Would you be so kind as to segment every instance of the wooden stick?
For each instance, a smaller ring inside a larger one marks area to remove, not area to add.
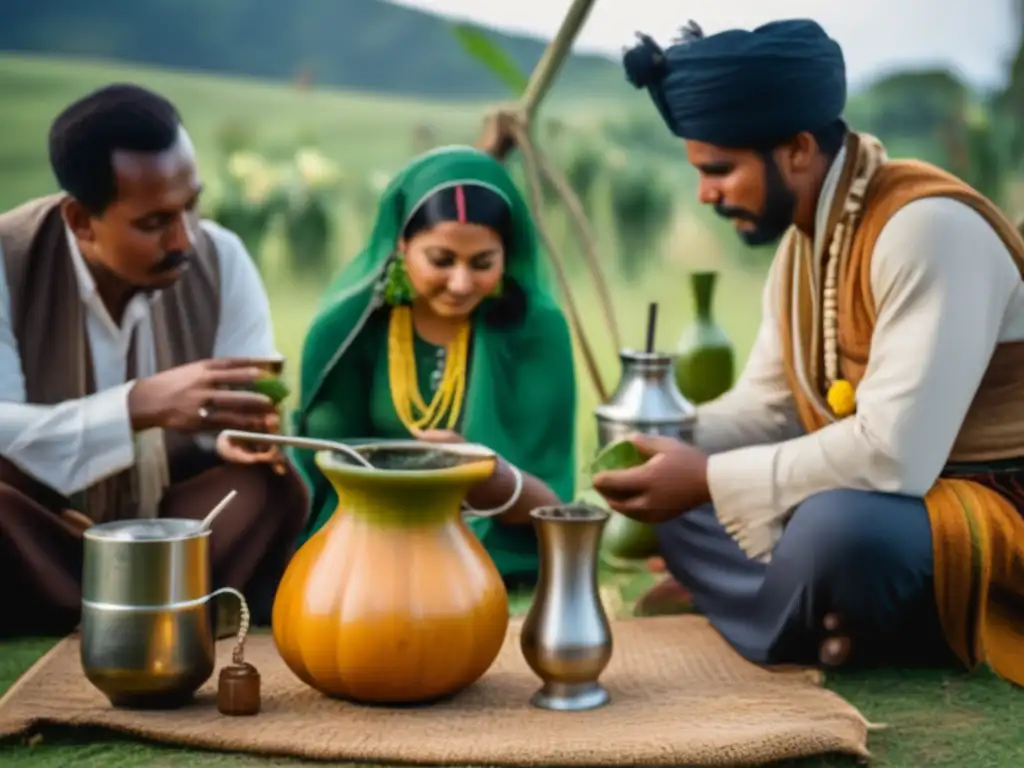
[[[524,114],[529,127],[542,101],[552,86],[559,71],[570,53],[572,45],[593,8],[595,0],[573,0],[555,37],[551,40],[530,76],[526,89],[520,99],[520,107]]]

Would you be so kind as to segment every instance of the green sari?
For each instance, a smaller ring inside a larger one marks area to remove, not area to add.
[[[534,227],[528,208],[504,167],[488,155],[468,147],[446,147],[418,157],[393,179],[383,194],[368,246],[334,279],[304,341],[300,374],[300,398],[292,429],[296,435],[337,440],[408,436],[378,427],[382,420],[370,417],[391,401],[380,392],[386,368],[386,311],[382,296],[386,265],[394,255],[404,224],[423,200],[445,186],[473,183],[490,187],[509,202],[514,229],[506,259],[506,276],[516,281],[527,296],[527,310],[522,324],[500,329],[474,320],[466,396],[459,431],[466,440],[487,446],[515,466],[547,483],[561,500],[569,502],[574,496],[576,384],[569,328],[543,270]],[[507,580],[534,579],[538,564],[537,542],[531,525],[506,525],[495,519],[469,518],[468,523]],[[291,454],[310,490],[311,510],[300,545],[331,518],[337,503],[336,495],[307,450]]]

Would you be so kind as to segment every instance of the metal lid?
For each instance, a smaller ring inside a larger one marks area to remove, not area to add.
[[[201,521],[192,519],[158,518],[159,519],[123,520],[95,525],[86,530],[85,537],[96,540],[128,542],[157,541],[163,542],[196,537],[208,533],[202,531]]]
[[[624,349],[620,354],[622,365],[622,377],[614,394],[607,403],[599,405],[594,412],[599,420],[631,425],[685,425],[695,418],[696,408],[680,392],[675,381],[672,356],[656,353],[643,353]]]

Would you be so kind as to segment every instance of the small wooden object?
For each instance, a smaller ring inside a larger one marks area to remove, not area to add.
[[[217,704],[219,713],[230,716],[250,716],[259,713],[261,705],[260,676],[254,665],[244,662],[223,668],[220,673],[217,696]]]
[[[250,625],[251,615],[244,597],[239,593],[241,612],[238,634],[232,657],[232,664],[222,669],[218,678],[217,706],[220,713],[227,716],[253,716],[261,710],[261,678],[256,668],[244,660],[244,645]]]

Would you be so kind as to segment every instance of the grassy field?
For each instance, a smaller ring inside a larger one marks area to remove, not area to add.
[[[345,166],[364,173],[399,168],[411,153],[413,127],[424,122],[435,126],[442,141],[463,141],[473,137],[484,106],[428,104],[325,92],[304,93],[248,81],[200,77],[134,68],[130,71],[80,62],[0,56],[0,180],[0,209],[53,189],[44,154],[48,122],[65,104],[88,89],[110,81],[129,79],[156,87],[181,107],[205,166],[214,165],[216,132],[228,119],[257,125],[262,144],[292,146],[300,137],[316,137],[324,152]],[[871,737],[878,764],[892,768],[1024,765],[1024,696],[986,674],[963,676],[941,672],[894,672],[834,676],[828,684],[852,701],[871,721],[889,723],[891,729]],[[626,344],[642,345],[647,302],[660,302],[659,348],[670,348],[693,312],[685,272],[694,268],[720,270],[717,313],[743,361],[752,341],[760,315],[759,300],[766,260],[738,260],[739,248],[725,228],[681,203],[672,230],[662,246],[661,265],[631,285],[613,274],[616,306]],[[33,749],[16,744],[0,747],[0,765],[270,765],[266,761],[172,750],[124,742],[83,739],[81,734],[49,733]],[[300,283],[289,274],[280,243],[271,239],[265,254],[266,276],[279,346],[296,363],[303,335],[319,297],[320,285]],[[576,271],[577,296],[609,382],[615,381],[616,351],[607,343],[600,309],[584,276]],[[6,688],[46,647],[45,641],[0,645],[0,691]],[[597,400],[580,367],[579,427],[581,460],[595,443],[592,409]],[[591,104],[556,105],[553,111],[581,125],[593,123],[616,105]],[[599,215],[595,223],[604,262],[610,264],[613,244],[607,216]],[[341,261],[358,247],[362,224],[342,233]],[[848,760],[802,762],[802,768],[850,765]],[[680,194],[693,194],[680,158]],[[621,584],[625,599],[636,597],[638,583]],[[564,238],[566,225],[555,215],[551,227]]]

